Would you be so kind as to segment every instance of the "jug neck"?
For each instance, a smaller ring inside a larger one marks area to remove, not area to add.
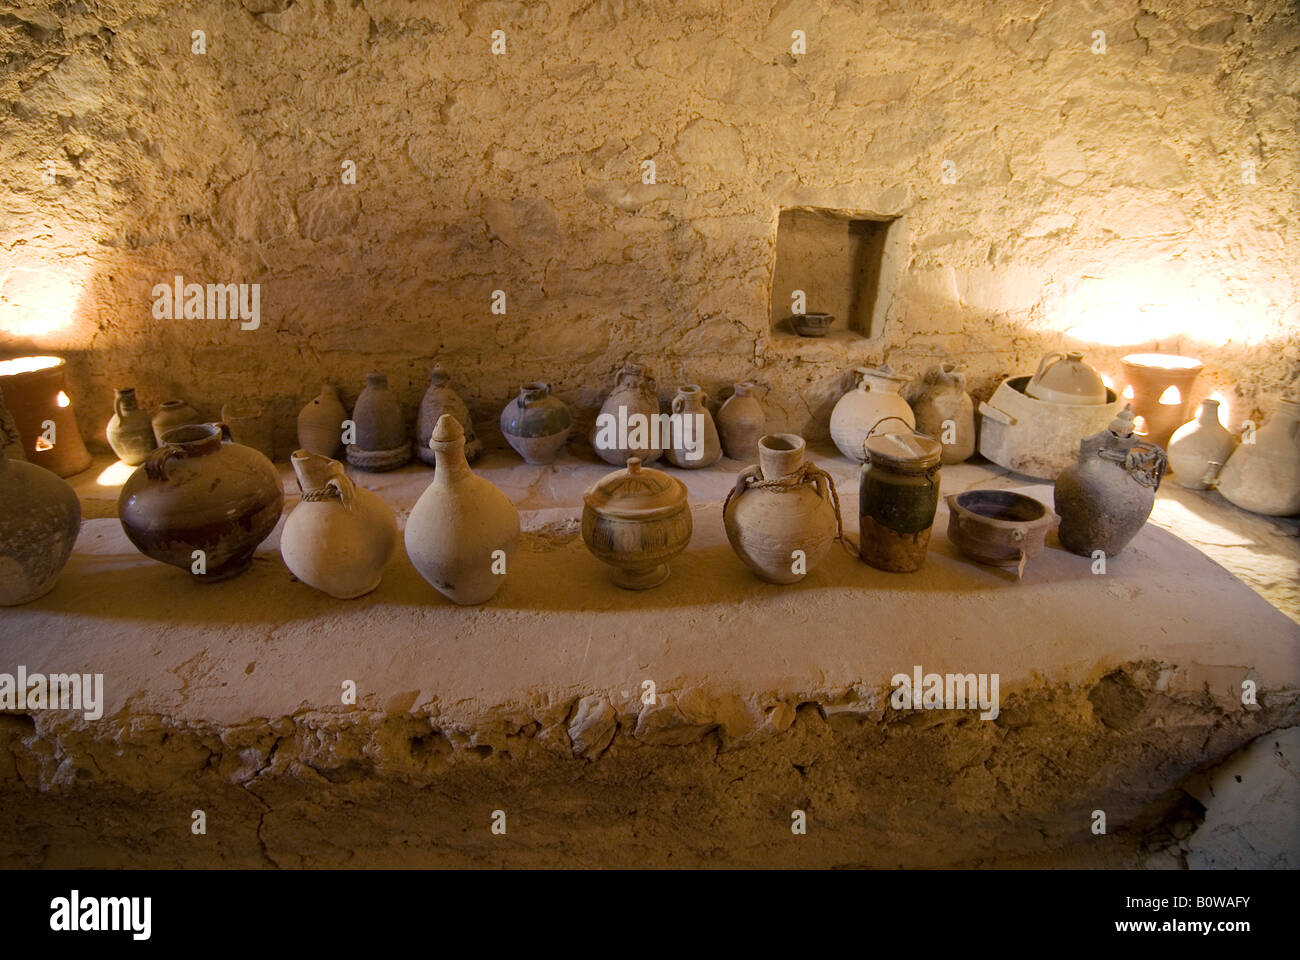
[[[773,480],[789,476],[797,472],[803,465],[806,443],[802,437],[792,434],[773,434],[761,438],[758,447],[760,469],[765,480]]]

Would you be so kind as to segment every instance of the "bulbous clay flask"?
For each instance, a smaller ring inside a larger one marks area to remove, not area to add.
[[[552,395],[550,385],[542,381],[523,385],[519,394],[504,407],[500,416],[499,425],[503,436],[514,450],[529,464],[542,465],[552,463],[563,449],[572,428],[572,418],[567,406],[561,399]]]
[[[297,434],[299,447],[309,453],[329,458],[336,458],[342,448],[343,423],[349,416],[339,397],[337,390],[332,384],[323,383],[319,394],[299,412],[297,420]]]
[[[856,367],[861,379],[855,387],[845,393],[833,408],[830,420],[830,433],[838,449],[848,458],[860,463],[865,461],[864,443],[873,428],[884,419],[897,418],[910,428],[916,427],[916,420],[911,407],[898,391],[908,378],[893,373],[887,365],[879,368]]]
[[[714,420],[708,409],[707,398],[699,385],[690,384],[680,386],[671,406],[672,414],[679,419],[672,438],[670,447],[666,452],[666,459],[675,466],[688,469],[711,466],[721,458],[722,450],[720,436]],[[687,429],[690,434],[690,443],[685,442]]]
[[[1212,485],[1234,450],[1237,441],[1222,425],[1219,418],[1219,401],[1206,398],[1202,403],[1196,418],[1178,428],[1172,435],[1167,450],[1169,467],[1175,480],[1180,486],[1191,489],[1205,489]]]
[[[940,440],[942,448],[941,462],[946,465],[963,462],[973,454],[976,440],[973,402],[966,388],[965,375],[957,371],[955,363],[946,362],[929,368],[923,379],[924,387],[913,405],[916,431]]]
[[[756,395],[759,389],[758,385],[750,381],[742,381],[735,384],[733,394],[720,407],[716,420],[722,449],[729,458],[750,462],[757,458],[758,442],[766,432],[766,418],[762,405]]]
[[[1234,505],[1259,514],[1274,516],[1288,516],[1300,513],[1300,402],[1283,400],[1271,419],[1255,432],[1251,443],[1246,437],[1232,454],[1218,478],[1218,490]]]
[[[664,438],[660,438],[658,428],[659,402],[654,379],[648,376],[640,365],[627,362],[617,375],[614,388],[604,402],[591,433],[591,441],[596,454],[611,465],[623,467],[631,456],[639,457],[643,464],[650,464],[662,455]]]
[[[120,460],[130,466],[137,466],[144,461],[157,445],[150,417],[147,412],[139,408],[133,387],[116,390],[113,415],[106,428],[106,437],[111,448]]]

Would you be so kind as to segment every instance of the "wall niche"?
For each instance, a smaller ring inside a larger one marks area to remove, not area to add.
[[[845,340],[879,337],[884,332],[885,314],[892,297],[897,271],[897,251],[903,228],[900,218],[887,218],[822,208],[793,208],[780,210],[770,298],[770,329],[777,336],[798,337],[793,323],[797,290],[804,293],[804,313],[827,313],[835,317],[826,338]]]

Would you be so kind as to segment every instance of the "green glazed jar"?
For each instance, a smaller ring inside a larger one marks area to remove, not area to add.
[[[930,437],[913,433],[894,433],[869,437],[864,444],[866,459],[860,474],[860,557],[875,568],[893,572],[911,572],[920,568],[924,561],[939,500],[939,479],[942,445]]]

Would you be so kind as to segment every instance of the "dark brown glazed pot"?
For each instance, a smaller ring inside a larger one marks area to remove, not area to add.
[[[947,502],[949,507],[948,538],[965,556],[980,563],[1016,567],[1019,578],[1027,561],[1043,552],[1047,533],[1059,524],[1059,517],[1035,498],[1005,490],[983,489],[948,495]]]
[[[199,424],[179,427],[163,434],[164,443],[126,480],[119,497],[119,514],[126,536],[146,556],[185,569],[198,581],[211,582],[237,575],[249,565],[256,547],[273,531],[283,509],[283,493],[279,476],[270,461],[258,451],[229,441],[229,433],[224,424]],[[202,551],[203,573],[197,572],[195,551]]]

